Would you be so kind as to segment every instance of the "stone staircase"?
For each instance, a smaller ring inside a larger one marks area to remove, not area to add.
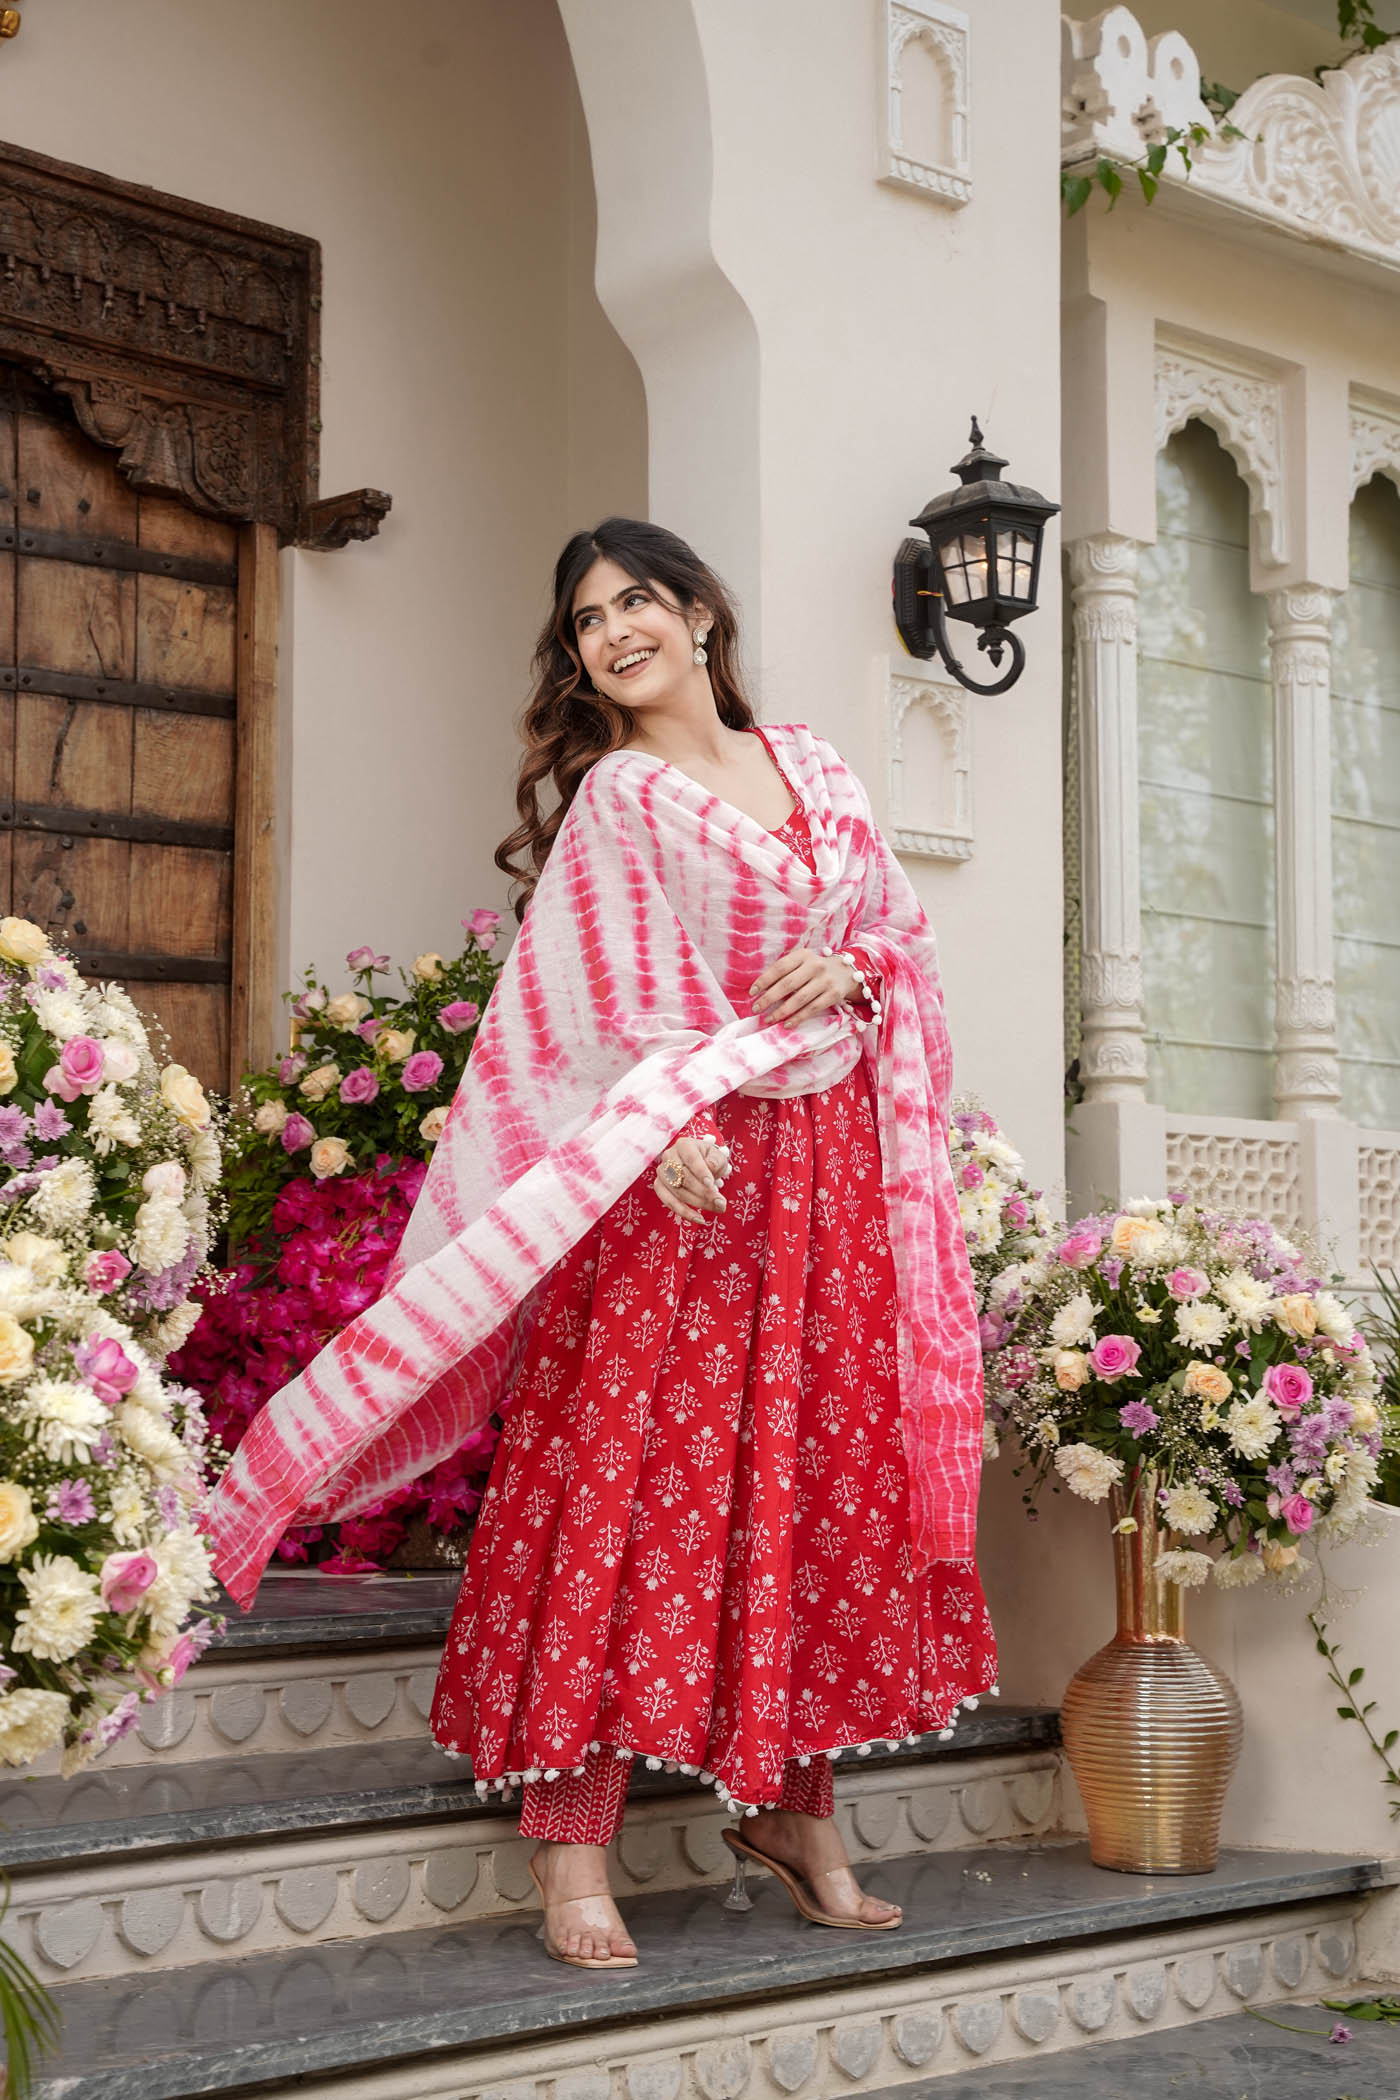
[[[55,1991],[66,2020],[63,2053],[41,2090],[53,2100],[183,2100],[196,2094],[271,2095],[291,2081],[336,2100],[745,2100],[929,2090],[959,2100],[964,2078],[993,2100],[992,2071],[1203,2020],[1240,2008],[1353,1988],[1357,1918],[1391,1863],[1302,1853],[1234,1853],[1211,1876],[1152,1881],[1099,1872],[1069,1831],[1055,1716],[986,1702],[947,1745],[934,1740],[837,1765],[838,1816],[866,1886],[905,1905],[906,1925],[894,1935],[842,1934],[802,1925],[770,1876],[754,1877],[755,1908],[727,1914],[716,1891],[730,1874],[714,1792],[667,1773],[637,1771],[613,1880],[644,1957],[638,1970],[595,1975],[547,1960],[514,1810],[478,1801],[462,1766],[434,1750],[424,1725],[454,1578],[271,1577],[255,1616],[235,1621],[196,1672],[99,1766],[70,1783],[44,1776],[6,1784],[0,1812],[0,1857],[13,1883],[8,1935]]]

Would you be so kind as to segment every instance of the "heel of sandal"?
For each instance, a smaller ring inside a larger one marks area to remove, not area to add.
[[[747,1891],[746,1880],[748,1863],[744,1855],[736,1851],[733,1855],[734,1861],[734,1873],[732,1885],[724,1899],[723,1908],[730,1913],[743,1913],[753,1909],[753,1900]]]

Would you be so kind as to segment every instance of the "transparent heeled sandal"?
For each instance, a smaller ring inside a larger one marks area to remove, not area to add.
[[[800,1916],[814,1923],[834,1928],[878,1931],[893,1930],[902,1923],[902,1915],[898,1910],[889,1918],[877,1920],[831,1914],[821,1908],[814,1885],[837,1873],[849,1872],[847,1868],[831,1869],[808,1880],[800,1876],[784,1862],[751,1845],[736,1832],[726,1829],[721,1835],[734,1857],[734,1879],[723,1903],[724,1910],[737,1914],[753,1909],[753,1899],[747,1890],[747,1872],[751,1862],[770,1872],[782,1883]]]

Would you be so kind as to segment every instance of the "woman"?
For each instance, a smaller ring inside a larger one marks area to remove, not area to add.
[[[991,1634],[971,1557],[981,1436],[980,1366],[971,1286],[944,1140],[949,1060],[931,931],[856,782],[831,746],[798,723],[759,731],[738,683],[736,616],[723,586],[683,542],[658,527],[612,518],[563,549],[524,728],[518,826],[496,855],[528,854],[521,932],[488,1011],[385,1295],[262,1412],[216,1497],[218,1570],[243,1602],[284,1523],[346,1514],[435,1463],[496,1405],[506,1417],[438,1680],[432,1729],[446,1749],[471,1755],[479,1793],[520,1784],[549,1952],[585,1967],[634,1966],[637,1952],[610,1899],[603,1848],[617,1828],[633,1758],[700,1775],[757,1824],[730,1849],[774,1865],[803,1914],[833,1926],[890,1930],[899,1910],[860,1893],[832,1818],[831,1761],[950,1722],[994,1677]],[[535,789],[549,775],[559,804],[541,818]]]

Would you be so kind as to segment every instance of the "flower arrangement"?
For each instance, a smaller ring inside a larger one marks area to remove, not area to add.
[[[415,957],[408,972],[400,971],[401,992],[376,991],[375,980],[389,969],[389,959],[362,945],[345,958],[355,988],[332,995],[308,968],[302,991],[289,997],[296,1041],[287,1054],[246,1081],[243,1109],[229,1131],[229,1232],[234,1246],[263,1239],[271,1226],[273,1207],[286,1185],[306,1175],[319,1182],[374,1170],[378,1159],[426,1159],[436,1143],[501,965],[491,955],[502,915],[481,907],[461,921],[468,939],[463,953],[452,962],[431,951]]]
[[[1229,1588],[1296,1569],[1309,1533],[1343,1534],[1358,1523],[1377,1477],[1385,1429],[1372,1353],[1341,1301],[1310,1269],[1304,1253],[1264,1220],[1221,1214],[1175,1198],[1137,1201],[1062,1227],[1032,1263],[1013,1263],[1014,1285],[993,1281],[988,1300],[1005,1308],[1016,1294],[1011,1339],[988,1358],[988,1392],[993,1421],[1013,1427],[1034,1472],[1031,1500],[1048,1477],[1091,1502],[1102,1502],[1112,1488],[1153,1473],[1168,1541],[1157,1562],[1159,1574],[1187,1588],[1210,1578]]]
[[[1009,1339],[1020,1297],[1013,1273],[1018,1264],[1035,1262],[1044,1252],[1054,1227],[1051,1210],[1040,1191],[1029,1186],[1024,1160],[984,1107],[971,1096],[960,1096],[953,1104],[948,1133],[950,1159],[973,1276],[984,1350],[995,1350]],[[992,1284],[999,1284],[997,1302],[991,1303]]]

